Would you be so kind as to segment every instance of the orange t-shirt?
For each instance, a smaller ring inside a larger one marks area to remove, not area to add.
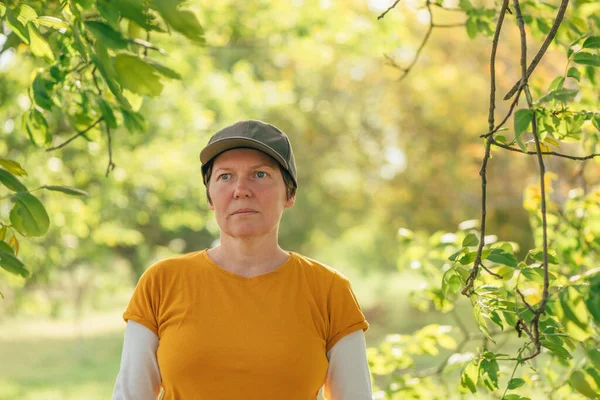
[[[325,379],[328,366],[326,352],[345,335],[360,329],[366,331],[369,326],[352,290],[348,279],[332,268],[293,252],[284,264],[272,272],[250,278],[241,277],[218,266],[207,255],[206,249],[160,261],[148,269],[139,280],[123,318],[135,321],[149,328],[160,338],[157,356],[164,392],[163,400],[225,399],[263,400],[267,399],[314,400]]]

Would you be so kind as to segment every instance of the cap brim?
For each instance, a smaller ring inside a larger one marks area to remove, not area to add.
[[[215,141],[203,149],[200,154],[200,160],[203,165],[205,165],[212,159],[225,151],[237,148],[252,148],[263,152],[271,156],[283,166],[286,170],[290,170],[284,158],[271,148],[262,143],[247,137],[235,137],[233,138],[227,138]]]

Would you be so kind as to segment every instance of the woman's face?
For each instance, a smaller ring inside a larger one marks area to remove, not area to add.
[[[217,221],[222,233],[232,237],[241,238],[257,237],[272,234],[276,236],[279,223],[284,210],[294,204],[294,198],[287,200],[285,186],[278,163],[271,157],[257,150],[242,148],[225,151],[215,159],[209,185],[209,191],[212,201],[209,207],[215,211]]]

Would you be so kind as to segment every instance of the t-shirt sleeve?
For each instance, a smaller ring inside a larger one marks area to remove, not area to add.
[[[339,273],[336,273],[330,288],[328,298],[329,332],[326,345],[326,351],[328,351],[344,336],[360,329],[367,332],[369,325],[364,316],[348,279]]]
[[[125,321],[131,320],[145,326],[158,336],[158,323],[159,291],[159,284],[157,281],[156,267],[151,267],[144,272],[137,283],[130,301],[123,315]]]

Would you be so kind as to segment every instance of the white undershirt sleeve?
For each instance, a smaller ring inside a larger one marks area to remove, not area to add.
[[[329,365],[323,390],[324,397],[328,400],[372,400],[372,391],[370,375],[366,353],[366,343],[364,333],[361,329],[342,337],[327,353],[327,357],[329,361]]]
[[[116,382],[113,394],[113,400],[155,400],[160,392],[161,386],[161,378],[156,355],[159,342],[159,337],[146,327],[134,321],[128,320],[124,340],[120,370]]]
[[[157,336],[145,326],[130,320],[127,324],[124,342],[120,369],[114,389],[113,400],[156,400],[161,388],[161,378],[156,356],[159,340]],[[366,344],[363,330],[359,330],[342,337],[326,354],[329,365],[323,389],[323,394],[326,400],[372,400],[372,392],[370,376],[366,354]]]

